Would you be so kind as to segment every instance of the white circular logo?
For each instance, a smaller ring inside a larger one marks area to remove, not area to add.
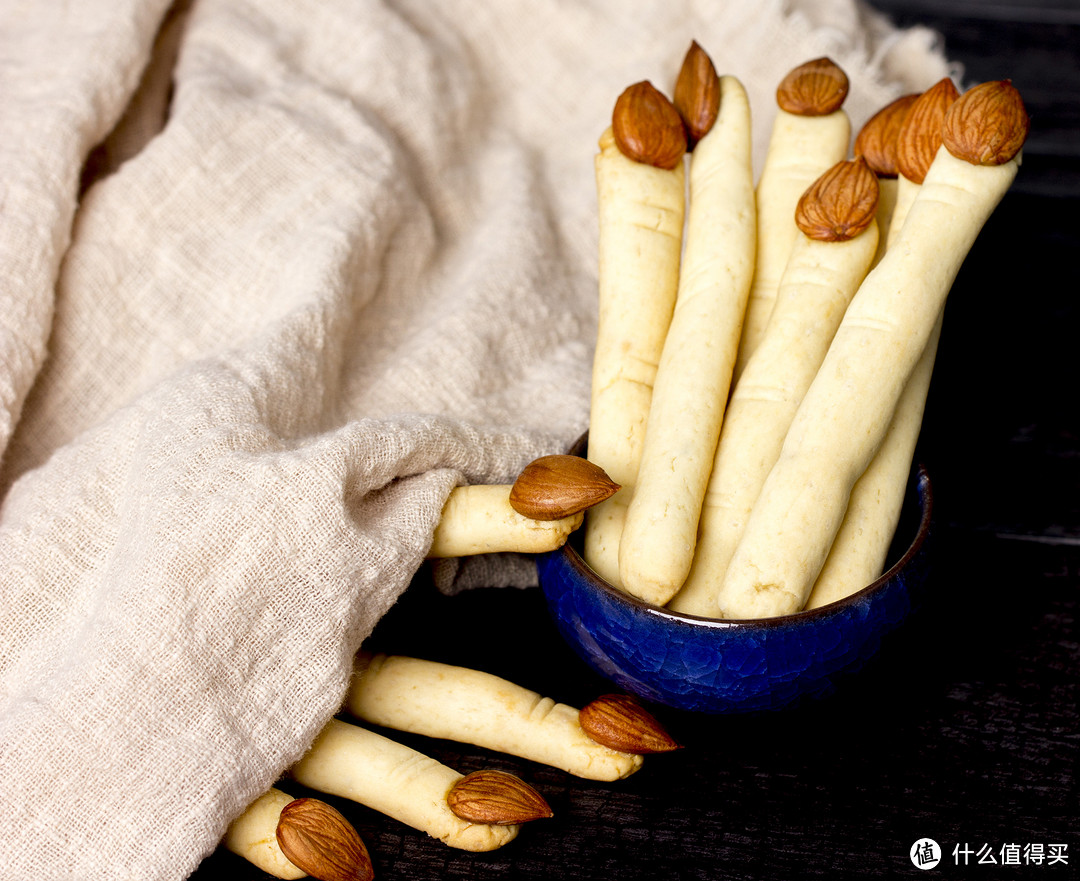
[[[933,868],[941,861],[941,849],[937,842],[929,838],[921,838],[912,845],[909,855],[912,863],[917,869],[926,870]]]

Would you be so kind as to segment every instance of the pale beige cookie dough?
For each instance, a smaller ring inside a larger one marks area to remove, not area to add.
[[[642,756],[606,748],[589,738],[580,727],[578,710],[486,672],[410,657],[362,652],[358,655],[345,706],[349,713],[368,723],[413,733],[465,742],[546,764],[583,778],[610,781],[625,778],[642,767]]]
[[[620,152],[610,127],[601,137],[595,162],[599,223],[598,276],[598,332],[593,364],[588,457],[623,487],[615,496],[591,509],[585,520],[584,559],[601,574],[618,572],[617,554],[622,520],[620,507],[631,494],[636,480],[657,367],[674,308],[678,283],[685,205],[683,164],[669,170],[635,161]]]
[[[883,442],[866,470],[853,487],[845,515],[828,556],[807,600],[806,609],[817,608],[845,597],[868,585],[882,574],[888,551],[899,520],[936,357],[943,315],[938,320],[899,401],[891,424]]]
[[[830,604],[867,586],[882,573],[902,505],[936,355],[943,315],[939,316],[928,343],[898,403],[893,419],[880,449],[852,489],[844,519],[806,604],[808,609]],[[929,166],[923,153],[940,148],[940,121],[958,95],[950,80],[942,80],[927,94],[905,96],[882,110],[874,119],[890,114],[901,119],[888,125],[897,129],[892,143],[883,143],[884,132],[875,137],[877,143],[865,152],[877,154],[875,167],[883,193],[892,203],[883,207],[886,235],[879,247],[878,261],[896,238]],[[905,161],[899,163],[900,135],[904,136]],[[906,126],[906,116],[915,107],[916,118]],[[855,145],[859,152],[862,131]],[[902,164],[908,175],[899,173]]]
[[[766,478],[779,455],[794,414],[820,366],[847,307],[871,265],[879,239],[875,220],[865,230],[845,241],[821,241],[801,233],[792,249],[767,329],[734,388],[712,467],[700,525],[697,550],[687,582],[669,605],[673,610],[705,617],[720,616],[719,591],[730,560]],[[864,183],[877,183],[867,167],[852,170]]]
[[[936,356],[943,315],[939,315],[929,340],[903,392],[882,445],[852,490],[845,517],[806,604],[809,609],[831,603],[865,587],[881,574],[900,513]],[[881,249],[881,257],[899,238],[899,232],[942,142],[942,123],[947,112],[960,95],[950,79],[943,79],[924,94],[914,97],[897,132],[895,162],[898,175],[889,233]]]
[[[777,289],[798,231],[793,218],[796,204],[805,191],[822,173],[847,156],[851,140],[851,123],[846,111],[839,107],[826,115],[806,115],[777,108],[765,159],[756,189],[757,231],[756,262],[752,286],[750,290],[734,374],[737,379],[763,335],[773,308]]]
[[[273,787],[248,806],[246,810],[229,825],[223,843],[227,849],[249,861],[263,871],[277,878],[286,879],[306,878],[308,874],[291,863],[281,850],[276,837],[277,826],[282,809],[293,801],[294,797],[279,789]]]
[[[585,539],[583,557],[596,574],[612,586],[622,588],[618,567],[619,548],[630,498],[630,489],[625,487],[612,497],[591,508],[586,514]]]
[[[940,148],[894,244],[863,283],[849,307],[820,370],[797,411],[780,456],[767,479],[730,564],[719,596],[724,615],[733,618],[754,618],[786,614],[802,609],[820,572],[846,512],[851,489],[867,467],[884,438],[904,388],[927,344],[953,281],[976,236],[1016,176],[1019,156],[998,165],[975,165]],[[972,105],[957,102],[953,109],[964,115]],[[996,127],[988,126],[991,138],[996,136]]]
[[[690,159],[690,184],[685,247],[676,304],[656,376],[649,419],[635,489],[627,511],[619,553],[620,582],[625,591],[655,605],[663,605],[680,589],[692,562],[701,506],[723,419],[754,263],[756,237],[749,100],[741,83],[730,75],[720,77],[719,115],[710,131],[697,143]]]
[[[944,78],[917,97],[908,110],[897,136],[897,167],[898,173],[894,205],[885,242],[886,249],[894,244],[929,169],[942,143],[941,127],[946,112],[960,95],[951,79]]]
[[[327,724],[307,753],[290,771],[291,777],[303,785],[320,792],[353,800],[425,833],[452,847],[469,851],[488,851],[497,849],[515,838],[521,828],[517,825],[487,825],[470,823],[457,817],[446,803],[449,790],[465,775],[409,747],[358,726],[334,719]]]
[[[584,515],[580,512],[554,520],[536,520],[519,514],[510,504],[511,485],[489,484],[454,487],[445,504],[428,553],[428,558],[442,558],[501,552],[540,553],[551,551],[562,546],[570,534],[581,525]]]

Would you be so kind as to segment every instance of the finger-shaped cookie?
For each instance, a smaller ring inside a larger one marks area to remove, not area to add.
[[[282,810],[295,799],[279,788],[272,787],[248,806],[244,812],[230,823],[223,841],[225,847],[274,877],[284,879],[297,879],[306,877],[307,873],[291,862],[281,850],[276,833]]]
[[[443,558],[502,552],[541,553],[554,550],[562,546],[570,534],[581,525],[584,515],[580,512],[553,520],[537,520],[518,513],[510,503],[511,485],[478,484],[455,487],[445,502],[427,557]]]
[[[886,249],[894,243],[942,142],[942,124],[946,113],[959,94],[951,79],[944,78],[917,97],[908,109],[897,133],[896,160],[898,175],[895,201],[888,231],[884,243]]]
[[[584,558],[600,573],[617,577],[618,529],[622,518],[608,518],[604,512],[631,493],[637,474],[657,367],[676,300],[685,208],[683,157],[686,142],[682,122],[674,106],[647,82],[628,87],[616,103],[611,127],[601,136],[595,163],[599,225],[598,262],[598,329],[593,363],[588,456],[623,488],[616,496],[592,509],[585,525]],[[672,162],[657,166],[646,160],[657,154]],[[649,151],[651,142],[661,146]]]
[[[774,304],[777,290],[792,247],[799,232],[794,222],[794,211],[800,197],[820,175],[847,156],[851,138],[851,123],[842,106],[848,92],[847,75],[829,58],[820,58],[798,66],[788,73],[777,89],[777,109],[764,162],[756,189],[757,225],[755,271],[746,311],[735,369],[736,380],[762,337]]]
[[[327,724],[303,758],[290,769],[290,777],[316,791],[353,800],[423,832],[455,848],[471,851],[490,851],[498,848],[517,837],[520,825],[477,824],[461,818],[452,811],[446,799],[452,789],[465,775],[407,746],[359,726],[334,719]]]
[[[627,777],[642,766],[642,756],[605,747],[589,737],[581,727],[578,710],[486,672],[411,657],[360,652],[357,657],[345,708],[354,716],[369,723],[427,736],[465,742],[546,764],[584,778],[610,781]]]
[[[851,490],[881,445],[906,384],[928,344],[957,273],[977,235],[1013,181],[1029,122],[1018,93],[1008,82],[992,82],[971,89],[950,107],[944,121],[943,142],[895,240],[855,294],[821,367],[794,418],[780,456],[765,482],[721,587],[720,603],[726,617],[751,618],[784,614],[802,609],[823,565],[846,512]]]
[[[931,379],[944,314],[940,314],[926,346],[902,394],[884,440],[865,471],[852,488],[845,516],[821,571],[807,600],[806,608],[815,608],[836,601],[870,584],[882,571],[900,513]],[[903,167],[908,172],[896,181],[903,190],[903,199],[895,202],[889,221],[899,229],[929,167],[928,151],[940,149],[942,124],[946,112],[959,95],[950,80],[940,81],[925,97],[913,96],[893,103],[875,117],[880,125],[889,112],[904,118],[896,129],[895,143],[890,146],[888,130],[873,134],[874,127],[868,124],[869,137],[856,140],[856,150],[874,158],[881,185],[889,179],[882,174]],[[879,248],[879,259],[896,239],[896,234],[888,236]],[[913,106],[916,111],[909,124],[907,118]],[[891,129],[893,122],[887,120],[882,126]]]
[[[853,487],[846,512],[824,565],[809,595],[805,608],[817,608],[847,596],[867,586],[882,573],[890,545],[898,523],[933,371],[944,316],[940,314],[926,347],[905,387],[884,440],[866,470]]]
[[[753,270],[756,236],[749,99],[741,83],[733,76],[719,77],[719,112],[713,126],[697,143],[690,157],[688,216],[685,247],[676,304],[656,376],[643,451],[633,495],[628,506],[619,553],[620,585],[629,593],[655,605],[665,605],[681,587],[691,567],[701,510],[724,415]]]
[[[767,330],[734,387],[712,467],[699,530],[697,551],[686,584],[669,605],[673,610],[708,617],[720,615],[718,591],[728,564],[762,486],[779,453],[794,414],[818,370],[848,304],[867,273],[878,246],[876,222],[877,178],[861,159],[840,162],[811,186],[800,203],[796,221],[804,228],[791,253]],[[860,224],[839,237],[835,230],[857,218]]]

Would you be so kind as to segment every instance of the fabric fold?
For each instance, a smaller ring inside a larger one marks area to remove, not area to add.
[[[596,222],[592,156],[619,91],[646,77],[669,90],[691,38],[748,85],[759,157],[768,136],[775,84],[787,69],[832,47],[849,63],[855,124],[894,96],[940,80],[946,63],[930,45],[864,22],[853,0],[745,5],[695,0],[647,4],[632,18],[616,0],[550,4],[399,0],[89,0],[78,5],[50,0],[0,9],[0,198],[0,591],[0,877],[183,879],[217,844],[228,822],[296,760],[339,705],[352,655],[422,566],[443,502],[458,482],[509,482],[532,457],[565,450],[587,427],[591,353],[595,334]],[[527,587],[536,583],[530,559],[509,556],[440,563],[435,580],[448,593],[475,585]]]

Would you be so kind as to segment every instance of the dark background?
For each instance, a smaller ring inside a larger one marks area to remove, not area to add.
[[[476,748],[398,736],[463,772],[494,765],[517,773],[543,792],[557,816],[525,827],[517,841],[493,854],[460,853],[367,809],[333,798],[365,838],[379,879],[766,879],[897,877],[1080,878],[1080,831],[1078,790],[1080,649],[1075,625],[1080,561],[1080,454],[1076,364],[1080,185],[1080,4],[1063,0],[955,0],[949,3],[877,0],[871,4],[902,25],[925,24],[944,34],[946,54],[965,65],[964,84],[1009,77],[1024,97],[1033,124],[1019,178],[983,231],[952,289],[919,454],[935,479],[940,554],[931,602],[867,671],[832,698],[794,711],[758,717],[697,717],[657,710],[685,749],[649,759],[640,773],[615,785],[594,783]],[[482,590],[450,599],[438,596],[422,574],[376,633],[393,650],[490,670],[578,707],[612,688],[574,658],[554,634],[538,591]],[[1066,844],[1068,865],[979,866],[976,853],[987,844],[999,861],[1003,844]],[[194,878],[265,878],[245,862],[219,849]],[[924,874],[909,862],[908,849],[920,837],[932,837],[947,851],[942,864]],[[970,866],[957,868],[950,853],[955,845],[971,847]]]

